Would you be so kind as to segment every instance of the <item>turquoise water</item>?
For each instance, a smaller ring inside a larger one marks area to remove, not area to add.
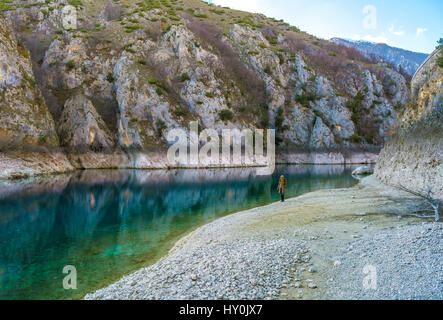
[[[280,174],[285,174],[289,182],[286,197],[292,197],[323,188],[338,188],[354,186],[357,181],[351,177],[351,167],[335,166],[287,166],[278,168],[272,177],[257,177],[254,169],[178,170],[170,171],[121,171],[117,170],[85,171],[42,179],[8,182],[0,182],[0,299],[78,299],[90,292],[116,281],[124,275],[153,263],[167,253],[178,239],[198,227],[217,218],[237,211],[251,208],[277,201],[279,197],[276,190]],[[67,265],[74,265],[77,270],[77,290],[63,290],[63,267]]]

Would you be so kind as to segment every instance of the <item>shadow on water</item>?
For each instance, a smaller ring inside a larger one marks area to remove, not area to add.
[[[118,279],[124,275],[153,263],[167,253],[179,238],[205,223],[234,212],[267,204],[278,200],[277,187],[279,175],[285,174],[289,182],[287,197],[294,197],[317,189],[351,187],[358,182],[350,176],[353,167],[335,166],[283,166],[278,168],[272,177],[257,177],[254,169],[176,170],[171,171],[99,170],[78,172],[73,174],[21,181],[0,181],[0,299],[77,299]],[[77,268],[78,290],[64,290],[62,284],[65,275],[62,271],[65,265],[73,265]]]

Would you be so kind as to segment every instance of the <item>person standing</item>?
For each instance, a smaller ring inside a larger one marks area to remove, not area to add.
[[[285,193],[287,185],[287,181],[283,175],[280,178],[278,186],[278,192],[280,193],[281,197],[281,202],[284,202],[285,200]]]

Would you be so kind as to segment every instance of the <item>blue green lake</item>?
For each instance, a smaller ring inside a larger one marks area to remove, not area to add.
[[[353,187],[358,182],[350,175],[354,167],[334,166],[279,166],[273,176],[259,177],[255,175],[255,169],[174,170],[168,171],[106,170],[80,171],[70,174],[16,181],[0,181],[0,299],[80,299],[86,294],[114,282],[124,275],[154,263],[168,252],[178,239],[204,224],[231,213],[271,203],[278,200],[277,186],[279,176],[284,173],[288,180],[287,198],[322,189]],[[65,275],[62,271],[65,265],[73,265],[77,268],[78,290],[65,290],[62,285]]]

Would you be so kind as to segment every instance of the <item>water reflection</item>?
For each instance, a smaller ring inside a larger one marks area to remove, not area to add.
[[[278,168],[273,177],[257,177],[254,169],[178,170],[170,171],[124,171],[114,170],[84,171],[69,175],[58,175],[50,178],[0,182],[0,299],[71,298],[80,298],[86,293],[110,283],[125,274],[152,263],[166,253],[177,239],[199,226],[220,216],[276,201],[279,197],[276,191],[279,174],[285,174],[289,182],[287,194],[291,197],[322,188],[350,187],[357,182],[350,175],[353,167],[333,166],[290,166]],[[78,291],[67,291],[62,289],[63,265],[75,265],[78,272]]]

